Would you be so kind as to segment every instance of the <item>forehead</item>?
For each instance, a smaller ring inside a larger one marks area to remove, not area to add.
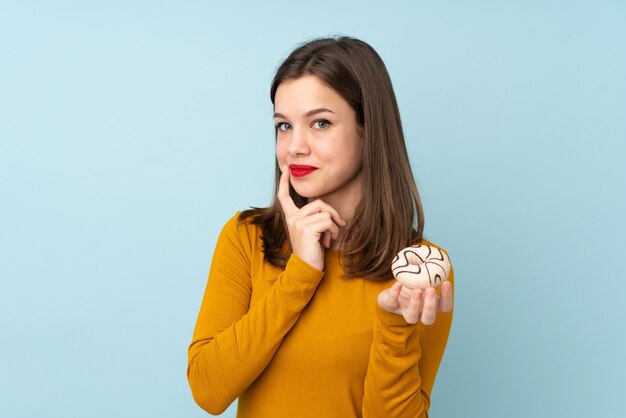
[[[341,112],[350,109],[348,103],[334,90],[322,81],[317,76],[306,76],[295,79],[285,80],[277,87],[275,98],[275,112],[283,114],[290,113],[296,115],[301,113],[305,113],[309,110],[315,108],[324,107],[337,112]]]

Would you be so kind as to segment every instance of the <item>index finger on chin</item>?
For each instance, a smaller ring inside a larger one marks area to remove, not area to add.
[[[282,168],[282,172],[280,177],[279,182],[277,193],[277,197],[285,214],[287,215],[292,213],[298,209],[294,202],[289,193],[289,186],[290,180],[289,169],[287,165],[283,165]]]

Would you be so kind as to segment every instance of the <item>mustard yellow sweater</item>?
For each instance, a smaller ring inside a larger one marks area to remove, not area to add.
[[[237,418],[349,418],[354,417],[381,418],[428,417],[430,395],[451,327],[452,313],[438,314],[435,325],[408,325],[403,317],[383,311],[377,304],[377,295],[394,283],[341,278],[340,252],[327,249],[324,271],[319,271],[292,254],[285,268],[277,268],[264,261],[259,227],[248,223],[238,224],[237,213],[223,228],[216,246],[207,285],[189,352],[187,374],[194,400],[210,414],[220,414],[238,397]]]

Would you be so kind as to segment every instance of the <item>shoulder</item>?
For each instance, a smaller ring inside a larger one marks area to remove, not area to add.
[[[225,224],[222,229],[219,240],[221,242],[227,241],[231,245],[239,248],[243,252],[250,254],[257,250],[259,247],[260,233],[260,227],[254,224],[250,217],[241,217],[241,211],[237,211]]]

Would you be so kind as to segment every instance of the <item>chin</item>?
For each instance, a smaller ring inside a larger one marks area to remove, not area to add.
[[[318,196],[320,196],[320,195],[319,191],[313,190],[311,188],[299,187],[293,187],[297,194],[307,199],[314,199]]]
[[[304,198],[305,198],[309,199],[313,197],[314,194],[310,193],[308,193],[305,191],[294,188],[294,189],[298,195]]]

